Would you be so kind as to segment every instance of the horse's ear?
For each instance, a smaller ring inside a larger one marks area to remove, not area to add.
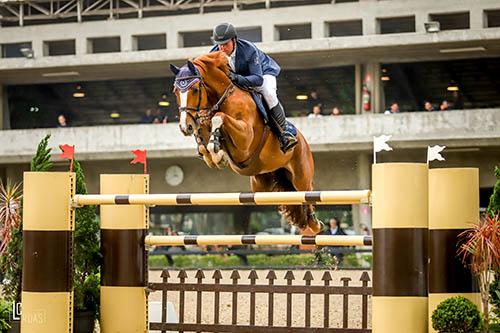
[[[170,69],[174,75],[177,75],[179,73],[180,69],[176,66],[172,64],[170,64]]]
[[[197,70],[194,64],[193,64],[189,59],[187,63],[188,67],[192,73],[196,75],[197,74]]]

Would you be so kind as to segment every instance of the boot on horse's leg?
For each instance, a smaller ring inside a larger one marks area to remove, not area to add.
[[[277,105],[269,110],[269,114],[272,119],[271,123],[275,130],[275,132],[278,137],[280,144],[280,148],[284,154],[285,153],[295,146],[298,142],[296,138],[292,133],[287,130],[287,126],[285,114],[284,110],[280,102]]]

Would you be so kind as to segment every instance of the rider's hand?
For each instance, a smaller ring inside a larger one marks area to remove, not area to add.
[[[228,75],[229,79],[234,83],[238,83],[239,75],[231,71],[230,71]]]

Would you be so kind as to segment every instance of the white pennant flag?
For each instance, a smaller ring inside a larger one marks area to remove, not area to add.
[[[392,135],[381,135],[377,137],[373,136],[374,152],[374,163],[376,163],[376,153],[382,151],[382,150],[387,151],[392,151],[393,149],[386,143],[391,139]]]
[[[436,145],[434,146],[428,146],[427,157],[427,163],[434,160],[444,161],[445,160],[441,154],[439,153],[442,152],[446,147],[447,146],[442,146]]]

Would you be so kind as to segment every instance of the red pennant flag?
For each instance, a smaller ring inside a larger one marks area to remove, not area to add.
[[[144,166],[144,174],[147,174],[147,161],[146,150],[133,150],[132,152],[135,156],[135,158],[129,163],[133,164],[142,163]]]
[[[73,144],[73,146],[66,144],[62,145],[59,145],[60,149],[62,150],[62,154],[59,155],[59,158],[63,159],[66,158],[70,160],[70,172],[73,172],[73,166],[74,154],[74,150],[75,146]]]

